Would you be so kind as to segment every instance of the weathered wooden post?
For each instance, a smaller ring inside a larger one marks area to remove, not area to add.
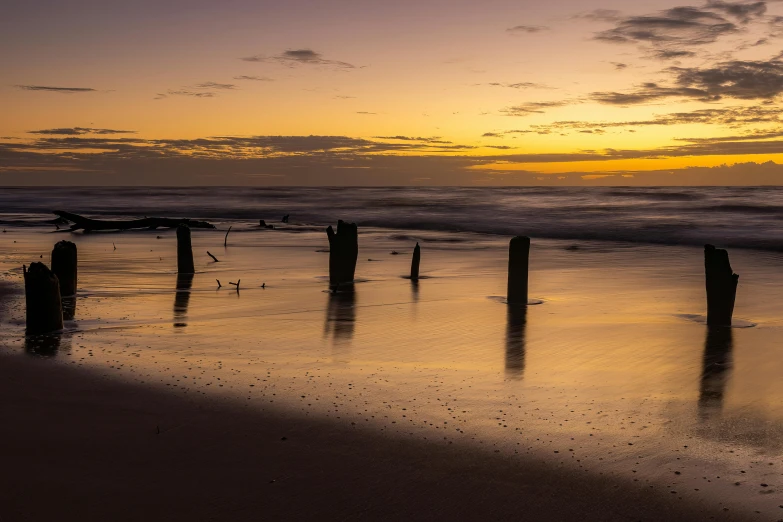
[[[413,253],[410,276],[411,280],[416,281],[419,279],[419,270],[421,254],[420,249],[419,243],[417,242]]]
[[[523,236],[518,236],[511,239],[509,247],[508,281],[507,294],[507,304],[527,305],[528,301],[528,270],[529,260],[530,238]]]
[[[358,228],[356,224],[352,223],[346,223],[339,219],[336,233],[330,225],[327,229],[327,234],[330,245],[329,268],[330,282],[330,286],[335,288],[341,285],[349,285],[353,283],[355,275],[355,270],[358,257]]]
[[[77,248],[75,244],[69,241],[59,241],[53,248],[51,256],[51,271],[58,277],[60,292],[62,297],[75,296],[77,289]]]
[[[723,249],[717,249],[712,245],[707,244],[704,248],[707,303],[707,326],[731,326],[739,275],[733,273],[727,251]]]
[[[53,272],[42,263],[34,261],[29,268],[23,266],[26,304],[26,330],[28,335],[34,335],[43,334],[63,329],[63,320],[62,303],[58,278]]]
[[[180,224],[177,229],[177,251],[178,273],[183,274],[191,274],[195,272],[192,250],[190,228],[184,224]]]

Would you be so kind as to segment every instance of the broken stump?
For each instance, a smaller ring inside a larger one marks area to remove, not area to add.
[[[346,223],[339,219],[336,233],[330,225],[327,229],[327,234],[330,245],[329,270],[330,286],[335,287],[346,284],[352,284],[355,276],[355,270],[358,257],[358,228],[356,224],[352,223]]]
[[[75,296],[77,288],[77,246],[72,242],[63,240],[56,243],[52,251],[51,258],[51,270],[58,277],[60,292],[62,297]]]
[[[177,259],[178,273],[183,274],[191,274],[195,272],[192,250],[190,228],[186,225],[180,224],[177,229]]]
[[[523,236],[518,236],[511,239],[509,247],[508,281],[507,292],[507,300],[508,304],[528,305],[528,270],[529,260],[530,238]]]
[[[23,266],[25,289],[26,311],[26,334],[31,335],[43,334],[63,329],[63,321],[62,302],[58,277],[41,262],[33,262],[29,268]]]
[[[704,248],[707,306],[707,326],[731,326],[739,275],[733,273],[727,251],[723,249],[717,249],[712,245],[707,244]]]

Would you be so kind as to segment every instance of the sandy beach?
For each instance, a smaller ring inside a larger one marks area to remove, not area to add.
[[[732,266],[741,276],[735,315],[740,326],[721,338],[709,335],[699,316],[704,313],[702,252],[700,248],[583,241],[532,240],[530,294],[544,302],[521,313],[504,305],[507,237],[361,228],[357,290],[352,294],[327,294],[327,240],[317,227],[296,225],[270,232],[246,223],[234,226],[223,248],[225,230],[192,232],[197,273],[191,281],[177,281],[173,231],[82,235],[9,227],[3,237],[2,373],[3,459],[7,464],[0,511],[2,521],[60,519],[99,520],[402,519],[653,520],[779,520],[783,515],[781,436],[783,431],[778,337],[783,285],[774,282],[780,254],[732,250]],[[21,264],[47,257],[53,243],[66,237],[79,247],[79,291],[74,319],[52,340],[25,339]],[[405,279],[414,242],[422,243],[422,279],[417,286]],[[226,283],[241,280],[239,292]]]

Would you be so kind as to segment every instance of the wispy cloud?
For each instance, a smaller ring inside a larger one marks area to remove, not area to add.
[[[687,58],[697,55],[693,48],[713,43],[726,36],[741,33],[748,24],[758,21],[766,21],[767,1],[737,2],[719,0],[708,0],[702,7],[680,6],[641,16],[621,16],[617,11],[594,11],[580,16],[591,20],[612,23],[613,27],[600,31],[593,36],[596,40],[618,44],[635,44],[646,50],[649,57],[664,60]]]
[[[500,111],[510,116],[528,116],[532,114],[541,114],[545,112],[545,109],[560,107],[568,105],[574,102],[567,100],[563,100],[559,101],[528,102],[506,108]]]
[[[220,83],[210,81],[195,85],[197,89],[212,89],[227,90],[231,90],[236,89],[236,85],[232,84]]]
[[[537,33],[545,31],[549,29],[549,27],[537,25],[518,25],[513,27],[506,29],[506,33],[507,32],[514,35],[531,34]]]
[[[295,49],[291,50],[287,50],[280,54],[271,56],[257,55],[241,58],[241,60],[249,62],[268,62],[273,61],[291,67],[306,65],[324,66],[339,69],[344,69],[348,70],[357,68],[355,65],[342,61],[326,59],[319,53],[310,49]]]
[[[531,82],[502,83],[500,82],[491,82],[486,84],[475,84],[478,85],[487,85],[495,87],[502,87],[516,89],[548,89],[547,85]]]
[[[44,135],[79,136],[88,134],[105,135],[130,134],[136,134],[138,131],[121,130],[77,127],[72,127],[70,128],[58,128],[29,131],[27,132],[31,134]]]
[[[275,80],[272,78],[262,76],[242,75],[239,76],[234,76],[233,79],[243,81],[250,81],[271,82]]]
[[[185,89],[178,90],[170,90],[162,97],[173,96],[187,96],[199,98],[212,98],[217,96],[217,93],[210,91],[196,91]]]
[[[96,92],[96,89],[92,88],[78,87],[43,86],[39,85],[16,85],[17,88],[23,90],[34,91],[53,92],[66,94]]]

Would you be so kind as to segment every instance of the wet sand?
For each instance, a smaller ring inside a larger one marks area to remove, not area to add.
[[[444,518],[645,520],[718,518],[776,520],[783,516],[781,482],[783,418],[778,339],[783,286],[775,281],[779,255],[732,251],[732,264],[741,277],[736,316],[758,325],[715,336],[690,316],[704,312],[701,249],[581,242],[533,241],[530,293],[545,302],[524,312],[498,302],[505,288],[506,241],[502,238],[438,235],[409,238],[393,231],[365,230],[360,238],[359,283],[354,294],[325,294],[326,238],[322,232],[266,232],[235,227],[224,250],[222,232],[193,232],[198,274],[190,281],[176,278],[173,232],[75,235],[80,251],[80,289],[75,318],[62,334],[45,342],[23,338],[23,304],[18,295],[3,299],[0,376],[6,420],[18,429],[3,431],[3,448],[13,464],[3,491],[13,491],[13,520],[47,518],[42,510],[71,505],[82,519],[110,519],[158,510],[168,519],[210,520],[267,518]],[[21,264],[43,256],[62,235],[10,229],[0,274],[19,291]],[[422,273],[431,277],[415,285],[403,278],[410,261],[411,239],[422,240]],[[46,466],[61,474],[47,504],[33,501]],[[239,294],[225,283],[242,278]],[[221,260],[213,264],[206,249]]]
[[[703,520],[712,516],[728,520],[743,518],[714,507],[673,501],[663,493],[611,478],[581,476],[529,460],[509,461],[507,457],[459,445],[446,446],[373,433],[344,423],[269,412],[262,413],[224,401],[191,400],[154,392],[145,387],[117,383],[81,370],[63,370],[44,361],[3,356],[1,385],[3,429],[0,433],[4,472],[0,481],[0,515],[4,522],[58,520],[388,520]]]

